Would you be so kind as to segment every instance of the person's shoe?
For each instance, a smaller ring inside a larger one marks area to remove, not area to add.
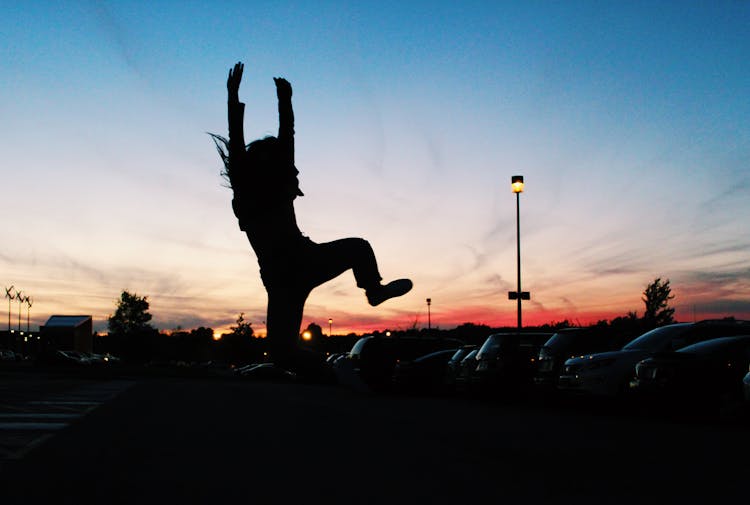
[[[371,306],[376,306],[391,298],[404,295],[412,289],[413,285],[412,281],[408,279],[397,279],[385,285],[380,285],[377,287],[366,291],[368,302]]]

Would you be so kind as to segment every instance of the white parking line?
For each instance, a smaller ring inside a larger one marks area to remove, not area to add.
[[[98,406],[103,402],[83,401],[67,401],[57,400],[55,401],[31,401],[26,403],[28,405],[58,406]]]
[[[63,393],[59,393],[39,400],[31,400],[23,403],[11,405],[0,404],[0,460],[17,460],[22,458],[32,450],[42,444],[56,433],[132,386],[135,381],[114,381],[112,382],[92,384]]]
[[[25,413],[0,413],[0,421],[19,419],[47,419],[70,420],[81,417],[81,414],[52,413],[23,412]]]
[[[50,431],[59,430],[69,425],[66,423],[42,422],[0,422],[0,430],[25,431]]]

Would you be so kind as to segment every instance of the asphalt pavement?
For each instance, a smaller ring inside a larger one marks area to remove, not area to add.
[[[232,378],[137,377],[73,378],[27,374],[20,381],[0,374],[0,442],[4,441],[7,455],[0,463],[0,504],[105,504],[370,503],[422,503],[429,504],[510,503],[600,504],[624,503],[746,503],[750,439],[744,422],[685,422],[670,418],[536,400],[508,402],[472,398],[369,394],[334,385],[256,382]],[[23,414],[32,423],[34,408],[48,414],[70,413],[29,448],[20,440],[8,451],[14,432],[6,428],[3,440],[2,414]]]

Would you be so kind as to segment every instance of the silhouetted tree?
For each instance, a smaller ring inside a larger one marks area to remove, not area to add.
[[[121,335],[126,335],[145,330],[153,330],[153,328],[149,323],[153,316],[148,312],[149,308],[149,303],[146,296],[142,297],[124,290],[120,298],[117,303],[117,308],[114,315],[109,316],[108,321],[108,326],[110,334]]]
[[[674,322],[673,315],[675,309],[668,306],[670,300],[675,297],[671,294],[670,280],[668,279],[662,283],[661,278],[656,278],[653,282],[648,285],[644,291],[642,300],[645,304],[645,312],[643,318],[645,326],[649,328],[657,327]]]
[[[230,327],[231,331],[234,336],[241,337],[254,337],[254,332],[251,322],[246,322],[244,318],[244,313],[240,313],[236,322],[238,325]]]
[[[317,349],[321,347],[323,343],[323,332],[321,326],[313,322],[307,326],[303,333],[303,334],[307,333],[311,334],[309,340],[303,340],[303,343],[308,347],[313,349]]]
[[[230,333],[223,334],[218,343],[218,358],[229,363],[240,364],[244,364],[261,361],[260,354],[263,350],[262,346],[257,342],[261,339],[254,338],[254,331],[250,323],[245,320],[243,312],[237,317],[236,326],[230,327],[231,331]]]
[[[114,341],[114,345],[125,358],[130,360],[141,361],[150,355],[152,340],[158,336],[158,331],[148,323],[153,318],[149,311],[149,303],[146,296],[141,297],[124,289],[117,303],[117,308],[114,315],[109,316],[108,321],[109,335]]]

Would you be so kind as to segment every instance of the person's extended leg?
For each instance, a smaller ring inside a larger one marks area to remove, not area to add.
[[[299,334],[302,321],[304,304],[309,292],[305,289],[282,287],[275,286],[268,290],[267,325],[272,362],[281,368],[295,372],[299,377],[321,383],[332,383],[336,381],[331,369],[325,366],[324,356],[320,353],[314,352],[299,345]]]
[[[357,286],[365,290],[370,305],[377,305],[390,298],[403,295],[411,289],[412,283],[407,279],[400,279],[385,285],[381,285],[382,278],[379,273],[375,256],[371,246],[366,240],[359,238],[346,238],[326,243],[318,244],[312,244],[306,252],[303,260],[306,264],[305,279],[311,289],[324,283],[336,277],[348,269],[352,269]]]
[[[268,298],[267,313],[267,330],[271,352],[271,357],[274,362],[283,366],[293,360],[298,344],[299,333],[303,315],[304,304],[309,292],[303,289],[295,289],[288,287],[267,287]]]

